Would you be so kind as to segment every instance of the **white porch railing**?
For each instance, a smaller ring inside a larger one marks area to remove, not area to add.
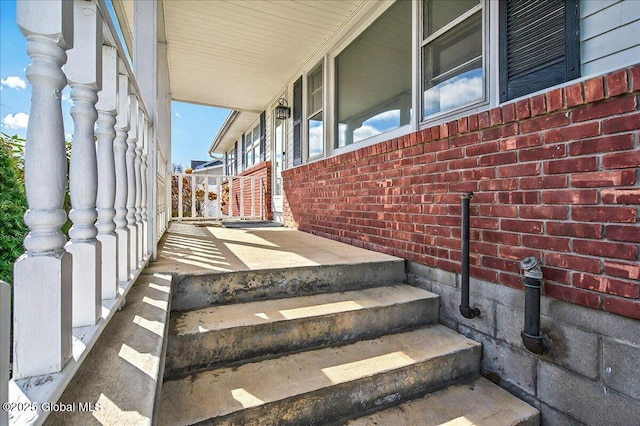
[[[265,216],[265,193],[266,183],[264,178],[252,176],[234,176],[191,174],[173,174],[171,198],[172,202],[172,219],[180,221],[193,221],[233,219],[238,220],[263,220]]]
[[[10,358],[10,352],[11,342],[10,338],[11,314],[11,287],[6,283],[0,280],[0,402],[3,408],[8,401],[8,389]],[[8,426],[8,412],[0,407],[0,426]]]
[[[27,42],[27,51],[31,60],[26,72],[32,91],[25,157],[25,182],[28,207],[24,220],[30,231],[24,241],[26,252],[15,262],[13,289],[13,376],[8,387],[9,424],[41,424],[49,414],[44,403],[56,402],[112,317],[122,304],[132,285],[149,260],[150,254],[157,241],[149,232],[149,220],[157,220],[156,208],[167,202],[156,200],[166,195],[156,191],[157,175],[150,172],[149,164],[155,164],[158,135],[103,0],[17,0],[17,23]],[[61,92],[67,84],[71,87],[73,138],[68,180],[71,200],[69,242],[61,229],[67,218],[63,205],[67,183],[67,169]],[[1,285],[0,352],[0,396],[4,397],[7,382],[5,364],[7,300],[5,286]],[[157,164],[159,173],[167,170],[166,164]]]

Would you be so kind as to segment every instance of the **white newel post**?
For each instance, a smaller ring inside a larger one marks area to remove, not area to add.
[[[142,243],[144,256],[148,253],[148,210],[147,205],[148,163],[148,149],[150,129],[149,124],[145,121],[141,170],[141,213],[143,234]]]
[[[70,240],[65,249],[74,256],[73,269],[72,323],[74,327],[95,325],[102,315],[101,264],[101,244],[96,238],[98,231],[95,224],[98,215],[96,209],[97,183],[98,178],[94,128],[98,113],[95,107],[98,100],[97,92],[101,89],[102,57],[102,23],[94,1],[74,0],[74,47],[68,53],[68,60],[65,70],[71,89],[72,108],[71,113],[74,123],[74,132],[69,175],[71,206],[69,217],[73,223],[69,232]]]
[[[26,252],[14,264],[14,351],[13,378],[18,379],[61,371],[71,356],[72,344],[72,256],[63,249],[67,239],[59,228],[66,222],[66,214],[62,207],[64,202],[67,164],[61,103],[61,92],[66,84],[66,78],[61,69],[67,58],[65,51],[73,46],[73,3],[62,0],[36,1],[18,0],[16,5],[17,23],[27,42],[27,52],[31,60],[25,72],[32,89],[25,157],[25,182],[28,207],[24,220],[30,231],[24,242]]]
[[[118,60],[116,47],[102,46],[102,89],[99,93],[97,106],[98,116],[96,133],[97,139],[98,182],[97,204],[98,218],[97,224],[98,232],[98,239],[102,246],[102,299],[112,299],[118,296],[118,250],[116,228],[114,220],[115,210],[116,179],[114,157],[114,141],[116,134],[114,126],[116,122],[118,84]]]
[[[141,204],[142,200],[142,183],[141,179],[142,151],[144,142],[145,128],[145,118],[142,110],[138,110],[138,139],[135,151],[135,206],[135,223],[137,235],[137,265],[141,264],[143,257],[143,237],[142,214],[142,208]]]
[[[114,143],[114,150],[116,181],[115,209],[116,213],[114,220],[116,224],[116,231],[118,242],[118,281],[121,283],[127,283],[129,278],[130,268],[129,254],[130,248],[129,232],[126,218],[127,210],[126,206],[128,185],[127,178],[126,156],[127,144],[126,140],[129,127],[130,112],[129,99],[129,80],[127,76],[123,74],[119,74],[118,89],[118,112],[116,120],[116,137]]]
[[[137,270],[137,231],[135,221],[136,176],[135,171],[135,161],[136,155],[135,150],[138,137],[138,101],[136,95],[132,94],[130,96],[131,119],[130,122],[130,129],[128,133],[126,157],[127,177],[127,181],[128,185],[126,207],[127,212],[126,217],[130,241],[130,258],[129,263],[131,272]]]

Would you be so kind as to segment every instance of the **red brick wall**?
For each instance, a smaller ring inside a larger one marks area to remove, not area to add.
[[[449,271],[460,272],[460,193],[473,190],[471,205],[471,276],[521,289],[520,259],[535,255],[544,265],[545,291],[548,296],[640,319],[639,280],[640,227],[638,222],[639,188],[640,65],[631,67],[424,130],[284,172],[285,223],[308,232]]]
[[[262,202],[263,212],[262,220],[273,220],[271,205],[271,161],[265,161],[245,171],[237,176],[254,177],[254,188],[253,203],[255,206],[254,211],[256,216],[260,216],[260,205]],[[241,194],[240,188],[241,184],[240,179],[232,179],[232,192],[231,196],[233,204],[232,212],[235,217],[239,215],[241,205],[240,201],[243,197],[244,216],[251,216],[252,196],[251,190],[252,186],[251,179],[243,179],[244,192]],[[224,207],[223,212],[228,215],[228,208]]]

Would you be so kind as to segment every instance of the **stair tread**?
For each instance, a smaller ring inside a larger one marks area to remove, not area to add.
[[[232,368],[228,367],[200,372],[175,380],[164,382],[160,406],[160,418],[162,424],[180,424],[197,422],[249,408],[324,389],[343,383],[348,382],[460,352],[479,348],[480,344],[464,337],[441,325],[432,325],[405,332],[357,342],[343,346],[319,349],[243,365]]]
[[[401,304],[417,300],[438,298],[436,294],[409,285],[401,284],[350,291],[320,294],[309,296],[259,301],[209,307],[191,311],[184,312],[172,319],[172,333],[177,336],[182,336],[237,327],[257,325],[267,323],[313,317],[344,312]]]
[[[482,377],[476,377],[432,393],[422,398],[406,402],[396,406],[348,422],[348,426],[383,425],[409,425],[432,426],[445,424],[449,425],[486,426],[539,425],[539,411]]]

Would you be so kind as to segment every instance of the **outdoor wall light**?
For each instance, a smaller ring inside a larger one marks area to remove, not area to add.
[[[275,107],[274,112],[275,118],[279,120],[283,120],[289,118],[291,110],[287,102],[284,98],[280,98],[279,100],[278,98],[278,105]]]

